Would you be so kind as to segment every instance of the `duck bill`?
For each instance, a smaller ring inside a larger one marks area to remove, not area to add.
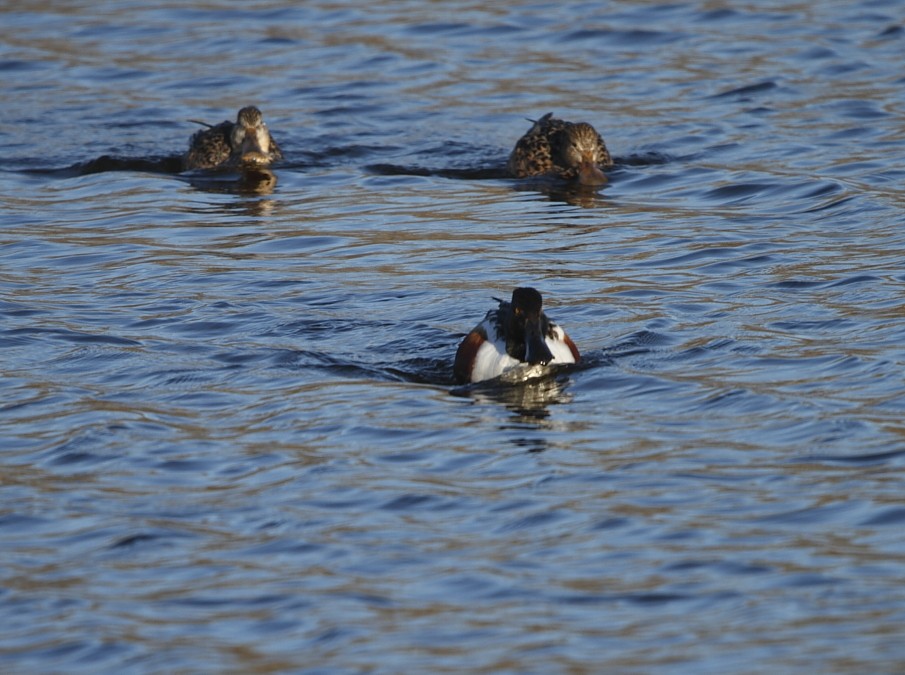
[[[532,365],[548,365],[554,358],[544,339],[539,318],[535,320],[526,321],[525,332],[526,349],[525,360]]]
[[[257,130],[250,128],[246,130],[240,149],[239,155],[241,163],[245,164],[264,165],[269,164],[269,155],[264,149],[259,139]]]
[[[607,183],[607,179],[595,161],[589,158],[584,158],[581,162],[578,169],[578,180],[580,184],[590,186],[599,186]]]

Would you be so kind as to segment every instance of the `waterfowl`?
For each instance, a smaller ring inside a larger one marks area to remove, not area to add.
[[[521,364],[539,365],[576,363],[581,359],[578,349],[562,328],[549,319],[542,310],[542,296],[535,288],[520,287],[513,290],[511,302],[500,300],[498,308],[489,311],[482,322],[467,335],[457,349],[454,366],[454,376],[457,383],[477,382],[497,377]]]
[[[183,162],[185,170],[250,166],[258,168],[268,167],[272,162],[282,158],[282,152],[267,128],[260,110],[254,106],[247,106],[238,111],[236,122],[225,121],[215,126],[203,123],[207,128],[197,132],[192,137]]]
[[[534,123],[527,133],[520,138],[510,156],[508,163],[509,173],[518,178],[547,175],[557,176],[569,180],[577,179],[580,184],[595,186],[607,182],[602,170],[613,167],[613,161],[600,134],[590,124],[582,122],[574,123],[554,118],[552,113],[548,113]]]

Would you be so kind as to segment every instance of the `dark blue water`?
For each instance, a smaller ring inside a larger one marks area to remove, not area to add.
[[[899,3],[507,3],[306,3],[301,7],[256,1],[169,6],[24,3],[1,9],[0,242],[0,670],[7,672],[835,672],[896,672],[905,667],[905,380],[905,168],[904,24]],[[454,389],[450,372],[457,343],[498,298],[525,284],[535,285],[584,353],[579,367],[522,387]],[[506,179],[505,156],[533,119],[548,112],[596,124],[617,161],[608,186],[596,191]],[[250,102],[260,106],[287,159],[265,180],[179,175],[178,160],[199,119],[217,124]]]

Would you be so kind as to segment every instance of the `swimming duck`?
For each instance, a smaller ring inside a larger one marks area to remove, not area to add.
[[[511,174],[518,178],[545,175],[552,175],[571,180],[576,179],[583,185],[597,186],[606,183],[606,178],[601,170],[613,167],[613,161],[602,138],[591,124],[582,122],[576,123],[567,122],[553,117],[553,113],[548,113],[534,123],[527,133],[519,139],[509,158],[508,167]]]
[[[183,162],[185,170],[250,166],[258,168],[267,167],[272,162],[282,158],[282,152],[268,130],[260,110],[254,106],[247,106],[238,111],[236,123],[225,121],[215,126],[200,122],[209,128],[196,132],[192,137]]]
[[[458,348],[455,359],[454,374],[457,383],[477,382],[496,377],[520,364],[540,365],[577,363],[580,359],[579,350],[562,328],[551,321],[542,310],[542,296],[535,288],[520,287],[513,290],[511,302],[499,300],[499,307],[489,311],[482,322],[467,335]]]

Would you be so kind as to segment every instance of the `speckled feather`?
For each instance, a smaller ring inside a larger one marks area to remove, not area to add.
[[[189,142],[189,151],[184,155],[184,170],[203,169],[210,169],[230,165],[234,149],[231,144],[233,129],[237,126],[236,122],[224,121],[217,125],[208,127],[193,134]],[[282,152],[272,135],[268,132],[270,147],[269,151],[272,160],[278,160],[282,158]]]
[[[596,146],[597,164],[602,170],[613,166],[612,159],[600,134],[586,123],[571,123],[553,117],[553,113],[548,113],[533,124],[529,131],[519,139],[509,158],[508,167],[511,174],[519,178],[551,174],[566,179],[575,179],[578,173],[576,166],[559,166],[554,160],[554,144],[562,143],[565,138],[593,135],[589,144]]]

